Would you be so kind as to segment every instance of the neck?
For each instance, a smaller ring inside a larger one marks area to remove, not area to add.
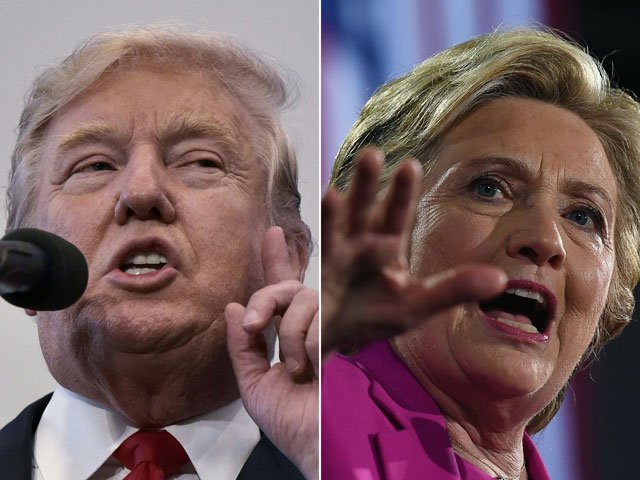
[[[522,440],[510,450],[495,449],[491,444],[483,443],[486,439],[478,435],[476,431],[471,427],[463,425],[451,418],[445,416],[447,427],[453,448],[458,454],[487,474],[495,478],[503,478],[513,480],[527,479]]]
[[[67,389],[105,405],[123,415],[138,427],[157,428],[173,424],[222,407],[237,399],[239,394],[228,355],[224,352],[216,356],[212,351],[198,360],[198,353],[202,349],[187,348],[156,354],[139,354],[110,352],[108,360],[98,354],[74,363],[74,368],[70,368],[68,360],[58,366],[49,362],[50,370],[58,382]]]
[[[523,447],[523,441],[526,425],[539,409],[545,406],[530,395],[501,397],[490,393],[486,388],[478,388],[465,378],[458,385],[447,378],[446,388],[439,385],[422,365],[416,365],[410,353],[395,346],[396,351],[421,384],[433,398],[443,414],[454,449],[463,457],[489,475],[496,477],[505,477],[511,479],[526,479],[526,472]]]

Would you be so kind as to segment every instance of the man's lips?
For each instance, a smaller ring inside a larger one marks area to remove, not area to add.
[[[141,237],[124,243],[118,249],[110,261],[107,269],[106,278],[121,289],[148,292],[163,288],[169,284],[176,278],[179,267],[179,255],[170,243],[161,237]]]
[[[108,264],[108,271],[117,270],[124,271],[126,267],[133,264],[132,259],[140,254],[156,254],[166,261],[164,265],[175,269],[179,269],[179,255],[170,242],[160,237],[142,237],[125,242],[118,248]]]

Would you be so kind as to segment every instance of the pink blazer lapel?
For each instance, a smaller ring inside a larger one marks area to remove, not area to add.
[[[421,443],[418,432],[409,430],[378,434],[373,442],[374,454],[378,459],[381,469],[382,479],[387,480],[433,479],[442,480],[459,480],[460,476],[455,458],[451,451],[435,452],[427,452]]]
[[[396,427],[396,431],[388,431],[375,434],[372,439],[371,448],[379,466],[383,480],[435,479],[440,480],[459,480],[460,475],[455,457],[442,416],[433,401],[422,411],[409,410],[398,404],[379,384],[375,383],[370,390],[371,397]]]

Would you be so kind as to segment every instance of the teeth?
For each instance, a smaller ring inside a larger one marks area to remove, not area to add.
[[[523,297],[533,299],[537,301],[542,304],[544,303],[544,297],[541,293],[522,288],[507,288],[506,293],[512,294]]]
[[[154,252],[142,252],[131,256],[124,262],[125,264],[142,265],[155,265],[166,264],[167,260],[165,256],[159,254]]]
[[[133,267],[125,270],[127,274],[135,275],[139,275],[154,272],[158,271],[157,270],[152,268],[143,268]]]
[[[496,318],[496,320],[500,322],[514,327],[527,332],[532,333],[539,333],[539,331],[532,325],[501,318]]]

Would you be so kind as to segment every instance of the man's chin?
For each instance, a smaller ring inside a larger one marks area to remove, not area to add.
[[[174,300],[152,299],[123,299],[118,301],[93,298],[89,300],[83,299],[71,308],[60,312],[40,313],[38,319],[47,325],[41,325],[46,331],[47,336],[55,332],[54,336],[63,335],[56,341],[68,343],[75,349],[96,349],[108,354],[112,352],[139,354],[147,354],[162,353],[182,348],[191,344],[216,344],[225,342],[225,325],[223,313],[217,316],[210,314],[216,309],[208,305],[199,306],[187,301],[178,302]]]
[[[198,316],[188,315],[184,312],[163,308],[159,306],[151,310],[144,308],[134,308],[127,306],[122,308],[121,315],[117,310],[108,314],[104,322],[97,327],[101,330],[101,341],[109,350],[127,353],[147,354],[162,353],[183,348],[190,344],[210,343],[215,337],[219,337],[223,345],[225,337],[225,324],[223,318],[215,319]]]

